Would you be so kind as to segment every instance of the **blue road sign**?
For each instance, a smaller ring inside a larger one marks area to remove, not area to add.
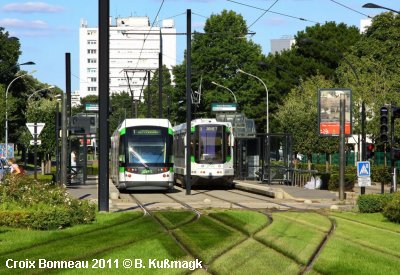
[[[368,161],[360,161],[358,162],[357,163],[357,176],[360,177],[370,177],[371,175],[371,169],[370,162]]]

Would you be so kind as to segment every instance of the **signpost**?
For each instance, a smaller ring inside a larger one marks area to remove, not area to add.
[[[26,123],[26,125],[28,128],[34,139],[35,140],[30,140],[30,144],[35,146],[34,155],[34,179],[37,180],[37,145],[41,145],[41,140],[38,140],[37,137],[39,136],[45,125],[45,123]]]
[[[361,187],[371,186],[371,166],[369,161],[360,161],[358,162],[357,163],[357,170],[358,182],[358,186]]]

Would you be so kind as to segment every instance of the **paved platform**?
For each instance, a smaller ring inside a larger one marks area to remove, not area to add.
[[[302,207],[303,203],[318,208],[327,208],[335,205],[339,208],[351,208],[356,204],[356,200],[360,192],[360,188],[355,186],[354,191],[356,192],[346,192],[346,200],[342,202],[339,198],[338,192],[334,192],[326,190],[308,189],[294,186],[282,185],[270,185],[265,183],[254,181],[243,181],[235,180],[235,189],[236,189],[262,195],[276,199],[277,203],[282,202],[297,205]],[[67,190],[73,197],[81,199],[88,199],[97,204],[98,200],[98,181],[96,175],[86,180],[86,184],[74,185],[67,186]],[[110,179],[109,184],[109,207],[110,211],[123,211],[131,208],[133,200],[128,200],[119,193],[118,189],[114,186]],[[366,188],[366,193],[380,193],[381,189],[380,184]],[[390,192],[386,187],[385,192]],[[193,198],[184,198],[188,200]],[[217,207],[217,205],[213,205],[212,207]]]
[[[256,181],[242,181],[234,180],[236,190],[237,189],[251,192],[265,195],[273,198],[280,199],[308,200],[337,200],[338,198],[337,192],[332,192],[327,190],[311,189],[307,189],[299,187],[294,186],[282,185],[271,185]]]

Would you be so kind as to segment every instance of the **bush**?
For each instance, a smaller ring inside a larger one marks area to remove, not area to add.
[[[384,208],[393,198],[393,194],[366,194],[358,197],[357,202],[358,207],[360,212],[363,213],[373,213],[382,212]]]
[[[372,173],[371,174],[371,180],[374,182],[379,182],[385,184],[387,184],[391,182],[392,178],[390,170],[390,167],[378,166],[372,166],[371,169]]]
[[[393,222],[400,223],[400,192],[397,192],[393,194],[392,200],[387,203],[383,210],[383,215],[389,220]]]
[[[334,191],[338,191],[339,189],[339,174],[331,174],[329,180],[328,186],[328,190]],[[355,174],[346,174],[344,175],[345,187],[345,191],[353,191],[354,185],[355,180],[356,176]]]
[[[13,175],[9,175],[0,186],[0,225],[5,226],[39,229],[43,230],[61,228],[77,224],[88,223],[95,219],[95,205],[91,204],[87,201],[79,200],[71,197],[67,191],[61,187],[52,185],[51,183],[44,184],[34,180],[27,176]]]

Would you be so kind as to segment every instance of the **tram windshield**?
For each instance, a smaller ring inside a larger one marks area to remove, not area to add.
[[[168,133],[168,131],[166,128],[154,127],[132,127],[127,130],[127,134],[128,162],[130,164],[140,164],[146,167],[148,164],[165,163],[170,163],[170,156],[171,152],[170,147],[170,142],[171,137]]]
[[[219,125],[200,125],[196,126],[196,130],[194,136],[194,150],[195,159],[196,163],[223,163],[224,157],[224,147],[227,146],[226,135],[224,130],[225,126]]]

